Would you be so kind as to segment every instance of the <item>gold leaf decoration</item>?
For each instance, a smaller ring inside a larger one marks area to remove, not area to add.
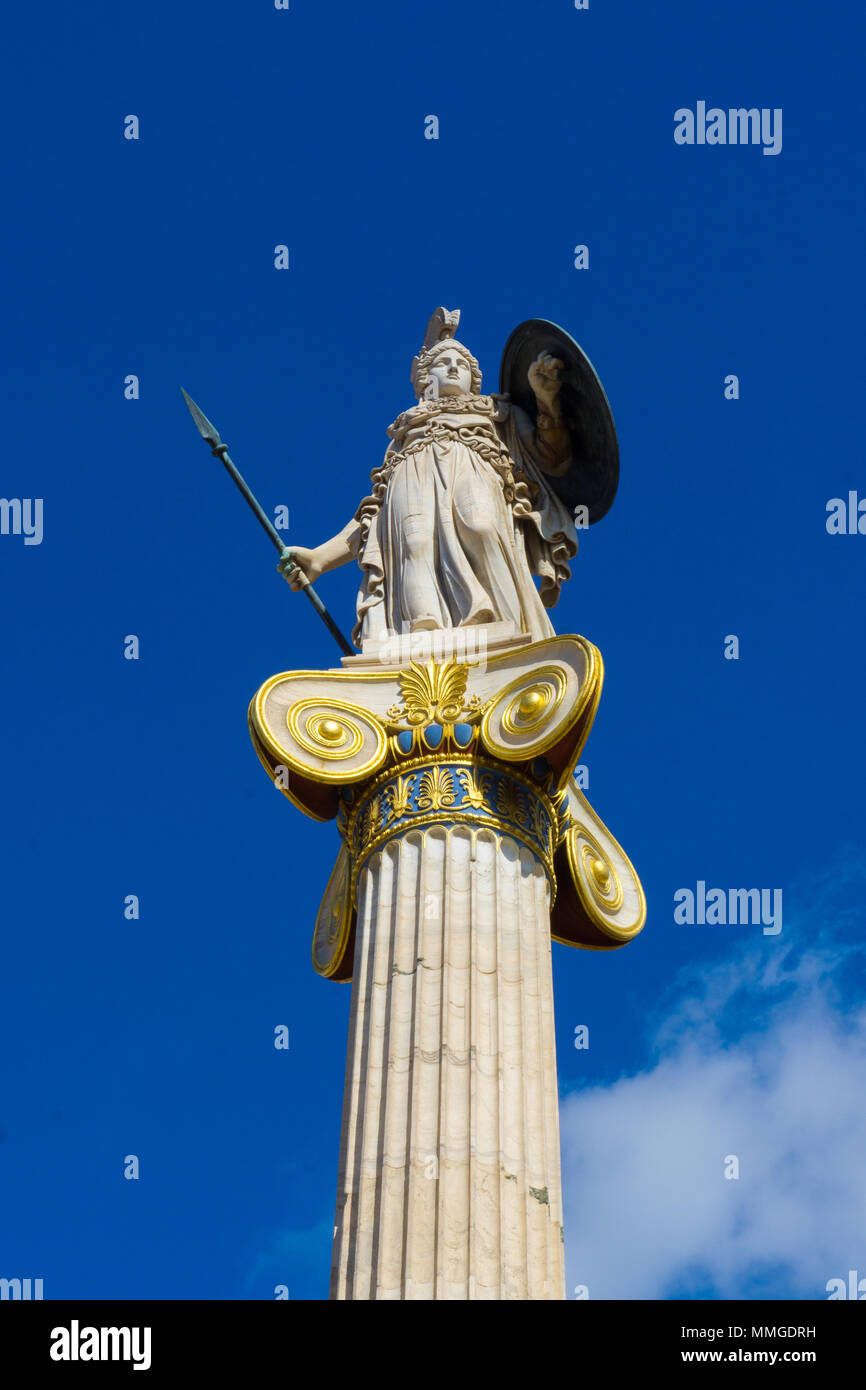
[[[464,708],[469,664],[449,660],[438,666],[431,657],[424,666],[412,661],[408,670],[401,671],[398,677],[404,704],[403,711],[395,704],[387,712],[392,719],[405,718],[410,725],[416,726],[437,721],[443,724],[452,724],[459,720]],[[477,695],[471,698],[468,707],[475,713],[482,703]]]
[[[456,800],[452,772],[435,765],[421,776],[417,801],[418,809],[422,811],[446,809],[453,806]]]
[[[384,804],[381,796],[371,797],[368,827],[368,833],[371,837],[376,834],[382,825],[387,815],[387,809]]]
[[[383,794],[383,798],[388,808],[389,818],[395,819],[408,813],[412,810],[411,794],[415,780],[415,775],[403,777],[399,777],[395,783],[386,787]]]
[[[546,844],[550,833],[550,827],[549,820],[541,802],[537,799],[532,801],[531,810],[531,829],[536,838],[541,842]]]
[[[497,811],[504,817],[525,827],[528,823],[528,817],[524,797],[514,782],[503,778],[498,784],[497,793]]]
[[[459,769],[456,774],[463,791],[465,799],[474,809],[481,809],[485,803],[485,793],[473,772],[467,769]]]

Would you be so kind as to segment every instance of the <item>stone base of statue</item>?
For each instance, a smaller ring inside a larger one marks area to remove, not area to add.
[[[645,916],[644,894],[630,861],[578,790],[572,775],[598,706],[604,669],[597,649],[578,635],[531,642],[514,632],[459,629],[394,640],[413,644],[409,652],[385,646],[345,660],[341,670],[283,673],[265,682],[250,706],[251,738],[268,773],[294,804],[316,820],[336,819],[342,844],[315,923],[312,965],[327,978],[353,981],[331,1288],[333,1299],[564,1299],[561,1181],[550,939],[595,950],[617,949],[641,930]]]

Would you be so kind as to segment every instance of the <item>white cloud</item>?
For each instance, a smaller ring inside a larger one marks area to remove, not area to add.
[[[675,1004],[653,1038],[655,1063],[642,1073],[568,1096],[561,1109],[565,1197],[565,1236],[569,1297],[578,1283],[588,1285],[590,1298],[741,1297],[826,1298],[826,1281],[854,1269],[866,1274],[866,1009],[848,1006],[850,972],[858,966],[863,916],[853,925],[850,912],[837,915],[833,932],[812,933],[815,945],[800,954],[781,938],[761,940],[721,963],[690,970],[675,982]],[[739,1157],[739,1180],[724,1179],[725,1156]],[[858,874],[847,899],[862,904],[863,877]],[[785,938],[803,941],[806,933],[786,921]]]

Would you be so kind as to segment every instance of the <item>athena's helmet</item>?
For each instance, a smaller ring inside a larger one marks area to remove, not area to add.
[[[454,335],[459,324],[460,310],[448,311],[441,306],[434,312],[428,323],[423,348],[413,360],[411,370],[411,378],[417,399],[426,396],[431,383],[430,368],[439,352],[445,347],[460,353],[470,368],[472,394],[481,394],[482,376],[478,361],[466,347],[455,339]]]

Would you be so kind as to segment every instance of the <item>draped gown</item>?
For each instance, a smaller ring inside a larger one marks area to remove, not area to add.
[[[521,409],[488,396],[471,395],[422,401],[399,416],[387,430],[392,440],[381,466],[371,474],[372,492],[359,506],[356,552],[362,571],[357,607],[356,644],[422,630],[463,627],[506,621],[538,641],[555,633],[546,610],[557,602],[561,585],[570,575],[569,561],[578,550],[574,518],[552,490],[533,424]],[[540,576],[540,590],[531,576]]]

